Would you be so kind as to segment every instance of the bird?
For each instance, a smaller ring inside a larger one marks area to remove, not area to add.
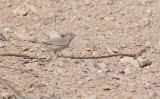
[[[66,33],[66,35],[64,37],[60,38],[53,39],[44,41],[41,41],[41,44],[46,48],[52,51],[55,51],[56,52],[64,49],[69,46],[70,43],[76,35],[72,33]]]

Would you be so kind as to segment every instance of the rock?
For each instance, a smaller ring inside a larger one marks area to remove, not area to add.
[[[112,49],[114,53],[118,53],[118,51],[119,53],[118,48],[112,48]]]
[[[13,11],[14,16],[15,15],[17,14],[21,16],[26,16],[28,13],[28,9],[24,7],[19,7],[17,8]]]
[[[152,64],[152,62],[150,60],[146,59],[147,60],[140,61],[140,67],[143,68],[147,66]]]
[[[35,15],[37,13],[37,9],[36,9],[35,5],[30,5],[29,8]]]
[[[107,48],[107,52],[110,54],[114,54],[115,53],[111,50],[113,49],[110,49],[108,46]]]
[[[112,16],[107,16],[103,18],[106,22],[113,21],[116,19]]]
[[[103,69],[107,67],[108,66],[104,63],[100,63],[98,64],[97,64],[100,69]]]
[[[141,0],[141,2],[142,4],[151,3],[154,1],[152,0]]]
[[[97,57],[95,56],[99,56],[99,52],[95,51],[93,51],[92,54],[92,56]]]
[[[9,28],[5,28],[4,31],[6,33],[10,33],[11,31],[11,29]]]
[[[58,32],[54,31],[52,31],[46,34],[49,38],[53,39],[57,38],[61,38],[61,37]]]
[[[86,4],[84,5],[90,5],[92,2],[92,0],[84,0],[82,1]]]
[[[0,40],[5,41],[7,41],[6,37],[2,34],[0,32]]]
[[[135,92],[139,87],[139,85],[135,82],[131,82],[133,83],[128,83],[128,85],[127,90],[131,92]]]
[[[96,72],[98,70],[95,66],[94,68],[94,64],[91,62],[89,62],[85,65],[87,66],[87,70],[88,68],[90,72]]]
[[[26,30],[24,28],[20,28],[14,33],[18,39],[28,41],[35,42],[36,40],[36,38],[34,36],[27,33],[26,34]]]
[[[0,42],[0,48],[6,47],[4,46],[6,45],[2,42]]]
[[[125,68],[124,71],[125,74],[128,75],[132,73],[131,67],[129,66]]]
[[[7,97],[11,96],[9,93],[5,92],[1,92],[0,97],[1,99],[5,99],[6,98],[7,99]]]
[[[97,99],[96,96],[97,95],[90,95],[88,96],[87,96],[83,99]]]
[[[112,4],[113,2],[113,0],[102,0],[102,2],[101,0],[102,4]]]
[[[157,97],[158,95],[156,91],[154,90],[152,90],[148,92],[149,95],[151,99]]]
[[[106,72],[110,70],[108,69],[106,64],[104,63],[101,63],[97,64],[100,69],[104,72]]]
[[[81,44],[83,43],[75,40],[74,42],[71,42],[71,48],[74,49],[81,49],[83,45]]]
[[[47,15],[49,16],[44,16],[43,19],[43,24],[46,25],[52,24],[52,23],[56,21],[56,20],[55,16],[51,15]]]
[[[120,59],[120,62],[123,63],[128,63],[134,66],[135,67],[139,67],[139,62],[138,64],[137,60],[135,60],[131,57],[124,57]]]

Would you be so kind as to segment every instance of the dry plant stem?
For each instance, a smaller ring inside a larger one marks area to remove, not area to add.
[[[135,55],[134,59],[136,59],[146,51],[148,51],[146,50],[150,48],[151,47],[146,47],[142,49]]]
[[[23,72],[21,73],[27,72],[27,70],[23,70],[15,68],[13,68],[5,66],[0,65],[0,68],[12,69],[13,70]]]
[[[22,54],[10,53],[1,53],[0,56],[11,56],[22,57],[30,59],[45,59],[43,58],[32,57],[27,55]]]
[[[8,89],[15,95],[16,99],[28,99],[23,96],[16,90],[9,84],[3,79],[0,77],[0,82]]]
[[[4,66],[0,65],[0,68],[12,69],[13,70],[22,72],[20,73],[25,73],[25,72],[30,74],[36,77],[37,77],[38,74],[31,72],[33,71],[24,70],[15,68],[7,67],[9,66]]]
[[[57,56],[60,58],[65,58],[78,59],[93,59],[106,58],[120,56],[126,56],[131,57],[135,57],[137,55],[131,54],[126,54],[116,53],[118,54],[113,54],[104,56],[100,56],[94,57],[93,56],[89,57],[81,57],[67,56]]]

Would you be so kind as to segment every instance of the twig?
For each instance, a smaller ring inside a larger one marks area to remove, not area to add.
[[[0,65],[0,68],[12,69],[13,70],[19,71],[23,73],[27,71],[28,70],[23,70],[15,68],[7,67],[9,66],[4,66]]]
[[[114,57],[118,56],[122,56],[135,57],[135,54],[128,54],[116,53],[118,54],[113,54],[104,56],[100,56],[94,57],[93,56],[87,57],[82,57],[68,56],[57,56],[60,58],[65,58],[78,59],[92,59],[105,58]]]
[[[134,59],[136,59],[146,51],[148,51],[146,50],[150,48],[151,47],[146,47],[142,49],[135,55]]]
[[[11,53],[1,53],[0,56],[9,56],[22,57],[30,59],[44,59],[46,58],[41,58],[33,57],[23,54]]]
[[[17,99],[28,99],[26,98],[25,97],[20,94],[22,93],[20,93],[16,90],[8,83],[3,79],[0,77],[0,82],[13,93],[16,98]]]
[[[37,74],[34,73],[30,71],[26,70],[19,69],[15,68],[13,68],[6,66],[0,65],[0,68],[12,69],[13,70],[22,72],[20,73],[25,73],[25,72],[30,74],[36,77],[37,77]]]

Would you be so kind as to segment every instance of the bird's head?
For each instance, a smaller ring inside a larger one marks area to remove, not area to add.
[[[72,33],[67,33],[64,37],[69,39],[73,39],[76,35]]]

